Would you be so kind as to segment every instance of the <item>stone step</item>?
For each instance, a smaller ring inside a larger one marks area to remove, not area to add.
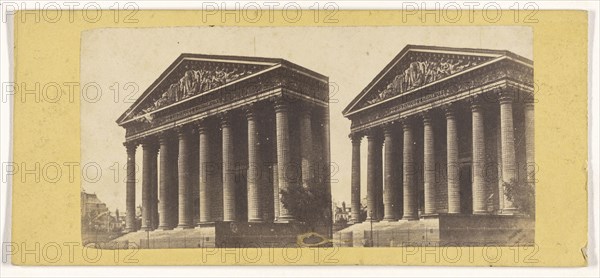
[[[199,228],[178,230],[157,230],[148,232],[144,231],[140,231],[129,233],[113,240],[106,246],[119,246],[119,248],[155,249],[174,248],[200,248],[204,247],[209,248],[215,247],[215,232],[214,227],[203,227]]]
[[[335,245],[340,246],[352,246],[356,247],[365,246],[369,246],[372,238],[374,246],[400,246],[408,244],[434,244],[439,241],[439,222],[435,219],[422,219],[418,221],[408,221],[404,220],[389,222],[384,221],[378,222],[373,222],[371,227],[371,222],[366,222],[355,224],[335,233],[333,239]]]

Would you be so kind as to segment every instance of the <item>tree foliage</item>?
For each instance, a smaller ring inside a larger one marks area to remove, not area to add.
[[[314,186],[307,188],[300,186],[290,186],[289,188],[281,190],[281,194],[283,206],[299,221],[305,223],[313,229],[318,226],[327,225],[331,222],[331,209],[329,203],[329,195],[325,187],[326,186]]]
[[[367,209],[366,199],[365,202],[361,202],[360,211],[360,218],[358,222],[362,222],[366,221],[368,213],[368,207]]]
[[[522,213],[527,215],[534,216],[535,212],[535,183],[521,182],[513,179],[509,182],[504,182],[505,194],[508,200]]]

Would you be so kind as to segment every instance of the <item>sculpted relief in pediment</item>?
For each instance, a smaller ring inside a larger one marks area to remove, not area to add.
[[[386,85],[381,86],[364,101],[362,107],[370,105],[391,97],[398,95],[402,93],[425,85],[464,70],[470,67],[477,65],[480,61],[474,59],[452,58],[443,57],[435,59],[419,58],[409,63],[404,69],[399,71]]]
[[[185,70],[180,78],[158,87],[156,92],[154,92],[154,96],[147,100],[137,114],[138,115],[147,113],[198,94],[205,92],[256,72],[259,68],[252,66],[232,65],[230,66],[201,66]]]

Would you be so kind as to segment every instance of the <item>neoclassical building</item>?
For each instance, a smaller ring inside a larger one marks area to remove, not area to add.
[[[125,146],[127,153],[127,178],[126,187],[127,231],[135,232],[136,185],[136,149],[140,145],[143,159],[139,166],[142,173],[142,230],[155,230],[185,229],[219,222],[275,223],[293,222],[296,218],[280,201],[281,191],[292,187],[325,186],[330,195],[328,171],[329,159],[329,136],[328,77],[282,59],[191,54],[181,54],[116,122],[126,130]]]
[[[342,115],[351,120],[352,163],[351,200],[352,217],[355,223],[360,222],[361,167],[367,167],[367,221],[419,220],[442,215],[473,215],[500,219],[502,215],[518,215],[522,213],[509,196],[504,182],[515,181],[530,183],[535,182],[534,145],[533,61],[507,51],[408,45],[376,76],[344,110]],[[361,165],[361,142],[368,144],[366,165]]]

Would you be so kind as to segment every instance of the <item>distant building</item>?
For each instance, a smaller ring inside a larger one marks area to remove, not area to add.
[[[350,207],[346,207],[346,203],[342,202],[341,206],[339,206],[335,205],[334,210],[334,223],[346,223],[350,221],[351,219],[351,209]]]
[[[120,215],[118,209],[117,209],[113,215],[106,205],[98,198],[96,194],[81,192],[81,211],[82,229],[86,231],[100,231],[113,232],[122,230],[124,226],[125,215]]]
[[[109,210],[108,209],[105,203],[104,203],[100,200],[99,199],[96,194],[92,194],[88,193],[84,192],[81,192],[81,215],[89,215],[93,214],[97,212],[103,212],[107,210]]]

